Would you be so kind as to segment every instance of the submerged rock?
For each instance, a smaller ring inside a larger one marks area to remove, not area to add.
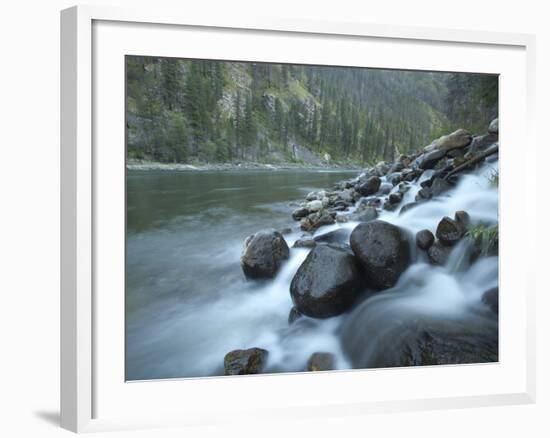
[[[297,311],[305,315],[317,318],[326,318],[338,315],[349,309],[361,291],[361,277],[359,268],[353,255],[349,250],[330,245],[319,245],[313,248],[297,271],[290,285],[290,293]]]
[[[400,324],[384,324],[379,321],[379,327],[361,321],[360,316],[354,313],[362,311],[361,306],[348,318],[342,330],[343,348],[355,368],[372,368],[435,365],[498,362],[498,324],[496,320],[470,315],[464,319],[443,320],[416,318],[399,318]]]
[[[405,213],[418,205],[418,203],[416,202],[411,202],[404,205],[401,208],[399,212],[399,215],[401,215]]]
[[[490,308],[492,312],[498,315],[499,311],[499,288],[497,287],[488,290],[482,294],[482,302]]]
[[[245,241],[244,248],[240,260],[243,271],[246,277],[251,279],[272,278],[276,275],[281,265],[289,256],[289,248],[283,236],[278,231],[271,229],[263,230],[255,234],[248,237]]]
[[[293,243],[293,248],[312,248],[316,246],[316,241],[312,238],[301,238],[297,240]]]
[[[321,352],[317,352],[312,354],[307,363],[307,371],[326,371],[335,369],[336,359],[335,355],[331,353]]]
[[[428,252],[428,256],[430,263],[436,265],[443,266],[445,265],[452,250],[451,246],[445,245],[440,241],[438,240],[429,247]]]
[[[359,261],[365,273],[368,285],[376,289],[383,289],[391,287],[395,284],[403,271],[410,265],[411,257],[409,243],[404,231],[400,228],[392,224],[379,220],[359,224],[351,233],[350,242],[352,250]]]
[[[292,307],[289,313],[288,320],[288,324],[290,325],[293,323],[303,315],[295,308],[297,307]]]
[[[435,238],[433,234],[430,230],[426,229],[419,231],[416,235],[416,243],[419,248],[423,250],[427,250],[431,247],[435,240]]]
[[[224,371],[225,375],[236,375],[257,374],[261,373],[265,365],[269,351],[259,348],[251,348],[244,350],[235,350],[227,353],[224,359]]]

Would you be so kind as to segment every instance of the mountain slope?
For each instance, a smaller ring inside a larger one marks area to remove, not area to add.
[[[302,66],[282,64],[250,63],[127,56],[126,61],[127,89],[127,134],[128,158],[167,162],[212,162],[249,161],[274,163],[295,162],[318,164],[329,161],[362,163],[391,158],[397,153],[417,149],[439,135],[451,125],[448,94],[448,85],[456,74],[381,70],[357,68]],[[481,118],[477,113],[471,118],[485,125],[488,114]]]

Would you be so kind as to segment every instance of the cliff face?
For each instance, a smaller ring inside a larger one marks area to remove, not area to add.
[[[442,132],[449,124],[446,107],[447,85],[450,75],[442,73],[405,72],[333,67],[316,67],[289,65],[140,57],[128,56],[126,60],[127,99],[127,136],[128,158],[179,163],[248,161],[264,163],[301,163],[314,165],[351,162],[357,163],[394,158],[396,153],[414,150]]]

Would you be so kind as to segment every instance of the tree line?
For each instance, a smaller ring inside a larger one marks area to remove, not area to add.
[[[128,56],[126,62],[127,149],[129,158],[144,159],[164,162],[297,161],[295,151],[298,146],[320,156],[330,155],[333,160],[363,163],[381,159],[390,160],[397,154],[416,150],[425,145],[433,138],[460,127],[480,132],[496,114],[498,106],[498,80],[496,76],[472,74],[401,71],[342,67],[309,66],[285,64],[251,63]]]

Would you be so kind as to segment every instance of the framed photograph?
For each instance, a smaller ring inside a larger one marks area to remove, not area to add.
[[[179,12],[79,6],[61,12],[62,157],[61,424],[74,432],[232,422],[252,417],[262,420],[391,411],[529,403],[534,402],[534,237],[535,219],[527,206],[534,205],[534,175],[528,173],[527,158],[537,155],[533,138],[534,36],[526,35],[346,23],[244,18],[240,22]]]

